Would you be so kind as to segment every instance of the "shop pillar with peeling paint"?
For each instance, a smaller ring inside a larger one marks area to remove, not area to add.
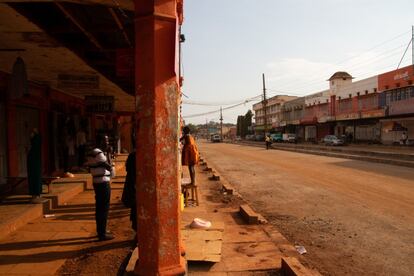
[[[182,22],[182,1],[174,0],[135,0],[135,37],[136,41],[135,56],[136,61],[135,84],[137,112],[137,202],[139,259],[136,264],[135,273],[139,275],[181,275],[185,273],[185,262],[180,253],[180,233],[179,184],[180,180],[178,150],[179,128],[179,109],[180,93],[178,69],[178,48],[179,26]]]

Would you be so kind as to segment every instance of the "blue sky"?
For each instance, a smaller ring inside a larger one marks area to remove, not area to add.
[[[208,104],[234,104],[262,93],[262,85],[261,74],[265,72],[270,95],[282,94],[304,95],[326,89],[329,84],[325,81],[336,71],[341,70],[349,72],[357,80],[395,69],[411,37],[411,27],[414,23],[414,1],[402,0],[389,1],[383,0],[240,0],[186,0],[185,5],[185,18],[183,29],[187,41],[183,44],[184,92],[188,97],[184,101]],[[218,121],[219,113],[190,118],[185,116],[219,110],[220,106],[204,106],[183,104],[183,115],[187,123],[204,123],[206,119]],[[236,122],[237,115],[245,113],[255,102],[250,102],[237,108],[226,110],[223,114],[225,122]],[[402,66],[411,64],[411,47],[403,62]]]

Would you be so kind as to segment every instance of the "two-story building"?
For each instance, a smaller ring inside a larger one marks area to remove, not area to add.
[[[282,127],[280,124],[281,120],[281,115],[283,103],[293,99],[298,98],[296,96],[279,95],[272,97],[267,100],[266,109],[266,123],[268,131],[272,130],[276,130]],[[264,112],[263,102],[260,102],[253,105],[253,109],[255,116],[255,132],[260,133],[264,132],[265,126],[265,110]]]

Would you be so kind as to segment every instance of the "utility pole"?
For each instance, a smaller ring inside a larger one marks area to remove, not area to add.
[[[264,111],[264,133],[266,136],[267,130],[267,103],[266,92],[265,79],[265,75],[263,72],[262,76],[263,82],[263,99],[262,104]]]
[[[206,130],[206,139],[209,140],[210,136],[209,138],[208,124],[208,120],[206,117],[206,126],[205,124]]]
[[[220,107],[220,121],[221,135],[221,141],[223,141],[223,120],[222,111],[222,107]]]

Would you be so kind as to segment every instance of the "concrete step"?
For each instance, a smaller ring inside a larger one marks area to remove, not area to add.
[[[42,195],[46,202],[39,204],[34,204],[30,203],[32,197],[28,195],[13,195],[3,199],[0,205],[0,240],[16,230],[37,218],[49,212],[53,208],[55,208],[60,205],[63,205],[78,194],[84,191],[84,182],[79,182],[77,183],[51,184],[51,193]]]

